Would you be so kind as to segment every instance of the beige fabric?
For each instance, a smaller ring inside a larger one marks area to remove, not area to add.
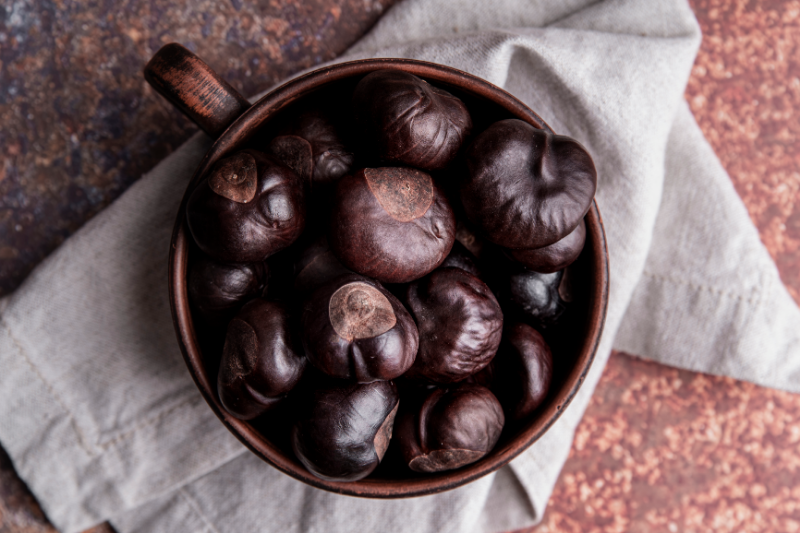
[[[410,57],[452,65],[503,86],[539,113],[556,131],[574,136],[592,152],[599,172],[598,203],[605,222],[611,260],[611,292],[606,328],[595,363],[578,396],[549,432],[509,467],[460,489],[432,497],[390,501],[354,499],[317,491],[281,474],[247,452],[217,420],[197,392],[182,363],[168,310],[166,272],[169,239],[180,196],[210,141],[199,134],[164,161],[42,263],[18,291],[0,303],[0,441],[54,523],[64,531],[78,531],[109,518],[119,532],[351,531],[491,531],[523,527],[540,518],[570,447],[572,436],[613,346],[666,363],[798,391],[800,311],[787,294],[738,197],[681,99],[701,35],[685,0],[527,1],[403,0],[342,59],[385,56]]]

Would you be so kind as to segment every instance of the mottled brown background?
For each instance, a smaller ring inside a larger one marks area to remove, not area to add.
[[[293,72],[334,57],[362,34],[395,1],[361,0],[262,1],[255,5],[238,0],[146,0],[112,3],[32,0],[13,2],[0,10],[0,292],[13,290],[37,262],[196,129],[155,95],[139,75],[143,64],[165,42],[178,40],[196,52],[246,96],[253,94]],[[738,381],[673,369],[617,352],[611,358],[585,416],[542,524],[524,532],[800,532],[800,397]],[[800,302],[800,121],[794,109],[800,109],[800,1],[692,0],[705,37],[685,97],[733,181],[794,299]],[[0,453],[0,533],[54,532],[4,455]]]

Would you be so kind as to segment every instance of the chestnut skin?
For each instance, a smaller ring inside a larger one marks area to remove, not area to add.
[[[587,151],[574,139],[549,133],[517,119],[508,119],[496,122],[475,138],[466,151],[467,172],[460,184],[460,195],[467,216],[491,242],[510,249],[535,249],[550,245],[564,238],[576,228],[589,209],[596,190],[597,173],[593,162]]]
[[[268,267],[264,262],[252,263],[220,263],[206,257],[194,262],[189,268],[188,277],[188,290],[190,301],[207,322],[212,323],[224,322],[246,301],[262,294],[267,283]]]
[[[306,295],[325,283],[339,276],[355,273],[343,266],[333,253],[325,236],[321,235],[303,248],[298,255],[294,265],[295,276],[294,281],[294,289],[298,295]]]
[[[292,428],[291,437],[293,451],[309,472],[321,479],[335,481],[356,481],[369,475],[382,460],[392,436],[394,421],[399,404],[399,397],[396,386],[390,381],[378,381],[367,384],[355,384],[338,382],[314,389],[307,400],[306,405]]]
[[[453,246],[450,253],[440,267],[441,268],[450,267],[459,268],[481,279],[482,273],[477,263],[475,256],[460,242],[456,241]]]
[[[192,235],[201,250],[218,261],[229,262],[254,262],[261,261],[292,243],[303,231],[305,224],[305,198],[302,183],[294,171],[264,154],[254,150],[245,150],[219,161],[206,178],[192,192],[187,203],[187,222]]]
[[[302,340],[309,360],[317,369],[332,377],[366,383],[378,380],[390,380],[401,376],[413,363],[418,349],[419,339],[417,328],[408,312],[394,296],[377,282],[355,274],[336,277],[313,292],[304,305],[301,318]]]
[[[586,230],[585,221],[581,220],[577,228],[565,237],[548,246],[536,249],[526,250],[506,250],[509,256],[530,270],[542,273],[551,273],[562,270],[574,262],[579,256],[585,244]]]
[[[309,178],[310,185],[328,184],[334,182],[350,172],[354,161],[354,154],[348,149],[329,115],[321,110],[315,109],[301,114],[282,130],[282,134],[299,137],[307,141],[311,151],[311,172]]]
[[[551,351],[543,336],[531,326],[523,323],[516,323],[507,328],[497,354],[488,367],[475,376],[475,381],[489,387],[503,406],[508,420],[521,421],[528,417],[539,407],[546,397],[552,380],[553,370],[553,361]]]
[[[421,404],[416,403],[407,409],[405,403],[395,426],[395,435],[404,461],[412,471],[429,473],[456,469],[479,460],[491,451],[500,437],[505,421],[502,406],[489,389],[478,384],[464,383],[453,388],[432,390]]]
[[[472,128],[472,120],[466,107],[461,100],[444,90],[433,86],[415,75],[397,70],[380,70],[365,76],[356,87],[352,99],[355,118],[367,146],[377,151],[380,158],[425,170],[443,169],[455,157]]]
[[[537,273],[520,266],[508,274],[504,281],[505,286],[500,289],[503,299],[509,303],[513,309],[540,327],[546,328],[555,324],[564,312],[567,304],[562,298],[559,289],[564,274],[564,270],[553,273]]]
[[[291,333],[287,309],[281,304],[258,298],[248,302],[229,323],[218,378],[218,393],[223,407],[232,415],[245,421],[260,415],[287,395],[298,383],[308,362],[295,338]]]
[[[329,241],[331,248],[342,263],[351,270],[386,283],[405,283],[422,277],[440,265],[451,250],[455,239],[455,221],[453,212],[443,192],[427,173],[414,169],[393,167],[363,169],[338,181],[332,208]]]
[[[494,356],[501,341],[503,322],[503,313],[494,295],[486,284],[473,275],[459,268],[446,267],[437,269],[428,276],[409,285],[405,300],[417,324],[420,340],[419,353],[405,377],[436,383],[448,384],[462,380],[486,366]]]

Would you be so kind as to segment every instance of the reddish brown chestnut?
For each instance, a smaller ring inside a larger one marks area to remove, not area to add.
[[[311,295],[304,307],[301,320],[303,342],[309,359],[318,369],[330,376],[366,383],[378,380],[389,380],[400,376],[412,365],[417,352],[419,339],[416,325],[410,315],[395,297],[378,283],[359,275],[352,274],[338,277],[319,288]]]
[[[472,121],[467,109],[461,100],[446,91],[433,86],[412,74],[396,70],[380,70],[365,76],[356,87],[353,97],[353,107],[356,120],[362,129],[362,135],[367,145],[374,148],[382,159],[402,163],[419,169],[431,170],[444,168],[457,154],[465,138],[472,130]]]
[[[333,253],[328,244],[327,238],[323,234],[301,250],[294,264],[295,279],[293,288],[300,294],[308,294],[325,283],[339,276],[347,274],[354,274],[352,271],[343,266]]]
[[[510,249],[534,249],[550,245],[565,237],[574,230],[587,212],[595,193],[597,176],[593,161],[585,149],[574,139],[549,133],[517,119],[508,119],[494,123],[474,140],[466,151],[467,173],[460,185],[461,198],[467,216],[492,242]]]
[[[551,350],[542,335],[528,324],[517,323],[506,329],[502,342],[496,356],[492,361],[488,387],[495,393],[503,406],[508,419],[518,421],[525,419],[538,408],[547,396],[552,378],[553,366]],[[475,381],[481,382],[481,377]]]
[[[577,228],[563,238],[548,246],[536,249],[526,250],[508,250],[507,253],[515,260],[530,270],[542,273],[552,273],[564,269],[578,258],[584,246],[586,234],[585,223],[582,219]]]
[[[465,383],[449,390],[434,389],[422,403],[421,407],[403,408],[395,428],[395,436],[405,462],[411,470],[419,472],[438,472],[458,468],[477,461],[491,451],[499,439],[505,421],[502,407],[497,399],[485,386]]]
[[[303,187],[298,176],[292,170],[262,153],[252,150],[245,150],[218,162],[206,179],[202,181],[190,195],[187,205],[187,220],[189,228],[200,249],[217,260],[227,262],[254,262],[261,261],[292,243],[302,233],[305,223],[305,208]]]
[[[494,356],[501,341],[503,316],[500,306],[487,285],[471,274],[459,268],[440,268],[421,280],[410,284],[407,290],[406,301],[419,329],[420,346],[415,362],[406,375],[410,378],[445,384],[459,381],[478,371],[489,363]]]
[[[442,263],[453,245],[455,232],[455,222],[453,212],[442,191],[427,173],[411,168],[385,167],[364,169],[339,181],[332,208],[332,220],[329,240],[331,248],[344,265],[357,272],[386,283],[404,283],[424,276]]]
[[[459,268],[479,278],[482,276],[481,272],[477,264],[477,259],[462,243],[455,241],[450,253],[440,267],[441,268],[450,267]]]
[[[267,153],[290,168],[301,178],[304,183],[310,183],[314,169],[313,150],[310,143],[306,140],[298,136],[292,135],[281,135],[273,139],[268,146]]]
[[[266,285],[268,268],[264,262],[252,263],[220,263],[207,258],[202,258],[192,264],[189,269],[188,278],[188,291],[191,303],[208,322],[225,322],[235,310],[249,299],[261,295]]]
[[[229,324],[218,377],[218,391],[222,404],[229,413],[240,419],[251,419],[261,414],[285,396],[299,381],[305,368],[307,361],[290,331],[287,309],[280,304],[257,298],[245,305]]]
[[[344,384],[340,382],[315,389],[304,410],[292,429],[292,446],[296,456],[310,472],[321,479],[340,481],[353,481],[361,479],[370,474],[383,458],[392,436],[394,421],[399,404],[399,398],[396,387],[391,381],[379,381],[368,384]]]

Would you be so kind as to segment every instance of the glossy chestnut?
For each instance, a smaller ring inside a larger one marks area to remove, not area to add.
[[[380,70],[367,75],[357,84],[353,97],[353,107],[355,118],[367,146],[375,149],[381,158],[426,170],[443,169],[457,154],[464,140],[472,128],[472,120],[466,107],[460,99],[412,74],[396,70]]]
[[[345,144],[330,115],[320,110],[316,109],[303,113],[293,120],[282,130],[282,134],[299,137],[307,141],[311,150],[311,172],[309,179],[312,186],[332,183],[349,173],[354,161],[354,154]]]
[[[491,451],[500,437],[505,421],[502,407],[496,397],[485,387],[475,384],[465,383],[450,389],[433,389],[421,403],[406,408],[405,402],[396,424],[395,435],[405,463],[412,470],[419,472],[438,472],[455,469],[477,461]]]
[[[311,473],[322,480],[353,481],[364,478],[372,472],[383,458],[392,436],[395,416],[399,405],[399,398],[396,387],[391,381],[378,381],[369,384],[335,383],[315,388],[291,431],[292,447],[296,456]]]
[[[221,263],[208,258],[201,258],[191,265],[188,272],[188,292],[191,303],[207,323],[224,322],[246,301],[263,293],[267,282],[268,269],[266,264],[262,262],[252,263]]]
[[[441,264],[440,268],[450,267],[459,268],[467,272],[480,279],[483,276],[478,264],[477,258],[460,242],[456,241],[453,246],[445,261]]]
[[[566,310],[567,304],[561,296],[559,290],[564,274],[564,270],[552,273],[539,273],[520,267],[508,273],[504,286],[500,288],[503,300],[509,304],[511,308],[539,327],[546,328],[555,324]]]
[[[505,329],[503,340],[496,355],[490,365],[491,369],[487,378],[477,377],[478,383],[484,380],[503,406],[508,421],[520,421],[526,419],[540,406],[545,399],[549,390],[553,372],[553,363],[551,351],[543,336],[531,326],[523,323],[516,323]]]
[[[218,162],[206,178],[191,193],[186,208],[188,226],[196,242],[202,251],[219,261],[230,262],[252,262],[261,261],[292,243],[303,231],[305,224],[305,203],[303,187],[296,173],[281,163],[260,152],[253,150],[244,150]]]
[[[307,299],[302,312],[301,323],[302,339],[308,358],[314,366],[326,374],[335,378],[355,380],[361,383],[398,378],[413,364],[418,348],[419,339],[417,328],[408,312],[395,297],[378,283],[362,276],[352,274],[338,277],[320,287]]]
[[[466,151],[467,172],[460,184],[461,199],[467,216],[489,240],[503,247],[514,249],[534,249],[550,245],[565,237],[575,229],[588,211],[595,193],[597,176],[595,166],[588,152],[573,138],[556,135],[517,119],[509,119],[496,122],[475,138]]]
[[[307,295],[325,283],[339,276],[354,273],[342,265],[331,250],[327,239],[324,235],[320,235],[304,247],[299,253],[294,264],[294,289],[299,296]]]
[[[541,248],[528,250],[507,250],[507,254],[516,261],[531,270],[542,273],[552,273],[564,269],[575,261],[579,256],[585,243],[586,231],[585,223],[582,219],[577,227],[565,237],[550,245]]]
[[[299,344],[290,329],[288,311],[283,305],[258,298],[247,303],[229,323],[217,383],[220,400],[225,409],[234,416],[244,420],[251,419],[263,413],[287,395],[300,380],[307,363]]]
[[[424,276],[442,263],[452,247],[455,236],[455,221],[452,209],[440,188],[427,173],[412,168],[385,167],[363,169],[338,181],[332,208],[329,241],[331,248],[344,265],[354,271],[386,283],[404,283]]]
[[[406,375],[410,378],[445,384],[460,381],[487,365],[495,355],[501,340],[503,321],[503,313],[494,295],[486,284],[473,275],[459,268],[438,268],[428,276],[409,285],[405,300],[417,324],[420,342],[417,358]]]

